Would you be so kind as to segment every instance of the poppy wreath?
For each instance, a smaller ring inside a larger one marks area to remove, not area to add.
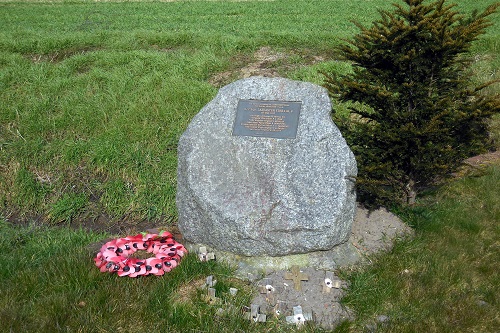
[[[134,236],[129,236],[112,240],[104,244],[94,259],[96,266],[103,272],[117,273],[120,276],[124,276],[135,277],[143,275],[162,275],[166,272],[169,272],[177,266],[182,258],[187,252],[184,246],[176,241],[170,232],[163,232],[159,234],[141,234]],[[139,250],[144,250],[151,253],[155,256],[145,259],[134,258],[130,256]]]

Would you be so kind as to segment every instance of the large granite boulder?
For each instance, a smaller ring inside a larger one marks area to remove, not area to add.
[[[356,205],[355,200],[354,178],[358,172],[353,154],[330,117],[331,104],[326,90],[317,85],[280,78],[251,77],[233,83],[221,88],[217,96],[196,115],[180,139],[178,149],[178,174],[177,203],[179,215],[179,227],[185,239],[191,242],[210,246],[217,249],[246,256],[279,256],[331,249],[347,240],[350,234]],[[239,100],[286,101],[301,102],[300,113],[296,127],[297,131],[295,138],[281,138],[267,137],[265,133],[257,137],[232,134]]]

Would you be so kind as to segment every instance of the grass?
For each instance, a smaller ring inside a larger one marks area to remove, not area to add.
[[[216,89],[207,82],[210,76],[230,67],[232,57],[241,56],[249,58],[259,46],[268,45],[286,50],[314,48],[318,52],[326,52],[338,41],[338,35],[328,27],[335,22],[344,22],[339,16],[349,17],[348,12],[332,12],[327,1],[318,7],[304,0],[300,8],[281,2],[243,2],[101,3],[3,3],[0,18],[3,29],[0,35],[1,95],[3,106],[0,114],[3,181],[0,186],[0,195],[5,209],[13,209],[24,214],[50,216],[54,206],[63,205],[70,191],[93,199],[73,211],[72,218],[89,218],[101,211],[112,217],[158,218],[176,215],[174,201],[175,191],[176,145],[180,135],[196,112],[215,95]],[[32,178],[18,183],[19,173]],[[41,189],[34,190],[31,183],[36,182]],[[115,185],[127,184],[127,189]],[[325,20],[316,20],[319,14]]]
[[[251,287],[231,278],[231,269],[216,263],[201,264],[191,256],[173,273],[161,278],[126,279],[99,273],[93,266],[86,245],[107,236],[101,233],[48,225],[90,225],[104,216],[108,224],[148,221],[152,224],[168,224],[176,219],[175,196],[178,139],[194,115],[216,94],[219,85],[210,83],[219,73],[232,72],[227,82],[238,77],[238,69],[254,61],[254,53],[264,46],[288,56],[268,65],[285,77],[322,84],[321,71],[347,71],[349,66],[336,60],[332,48],[358,31],[349,21],[355,19],[367,24],[377,18],[377,9],[391,8],[386,0],[274,1],[188,1],[162,2],[22,1],[0,0],[0,217],[0,268],[0,332],[48,332],[63,331],[98,332],[161,331],[181,332],[296,331],[275,321],[256,326],[243,319],[239,310],[250,301]],[[370,267],[342,274],[351,281],[352,289],[345,302],[359,313],[355,323],[342,325],[337,331],[362,332],[379,313],[390,316],[390,322],[377,331],[398,332],[494,332],[498,327],[498,241],[499,199],[493,184],[498,184],[499,168],[492,168],[484,176],[462,179],[423,201],[421,207],[400,214],[417,230],[417,238],[399,243],[390,254],[379,256]],[[498,79],[500,20],[496,14],[494,24],[474,46],[475,63],[472,69],[477,80]],[[212,305],[205,303],[197,284],[210,274],[217,275],[221,304]],[[494,0],[456,0],[461,11],[472,12],[474,8],[484,8]],[[236,299],[231,299],[226,290],[234,286],[242,291]],[[24,222],[23,228],[6,222],[7,218]],[[494,138],[499,136],[497,117],[492,128]],[[307,332],[319,332],[318,328],[306,327]],[[219,307],[226,311],[220,316],[215,315]],[[498,94],[498,86],[488,91]],[[314,55],[322,60],[313,63]]]
[[[213,263],[201,264],[194,255],[188,256],[178,268],[163,278],[122,279],[115,275],[101,274],[93,264],[90,252],[86,247],[89,243],[102,239],[103,235],[80,230],[76,231],[65,228],[53,229],[42,227],[18,228],[9,225],[2,221],[0,227],[2,232],[1,241],[5,249],[0,256],[3,269],[1,274],[2,290],[0,301],[0,332],[47,332],[68,331],[91,332],[128,332],[140,330],[158,332],[167,329],[173,332],[184,332],[197,327],[202,330],[207,324],[204,317],[214,315],[216,310],[230,299],[235,306],[248,302],[248,286],[239,281],[229,278],[230,270],[220,265],[215,270]],[[216,270],[221,283],[216,287],[222,302],[218,305],[210,305],[203,301],[201,295],[202,291],[195,288],[197,281],[202,279]],[[243,324],[243,318],[226,325],[227,331]],[[229,287],[237,287],[241,292],[234,299],[229,296]],[[231,308],[221,317],[220,321],[227,320]]]
[[[200,263],[194,254],[188,255],[174,271],[162,277],[123,278],[113,275],[100,273],[94,265],[87,245],[104,238],[104,234],[62,227],[56,228],[33,224],[27,227],[14,226],[0,219],[0,268],[0,332],[120,332],[141,331],[158,332],[166,330],[173,332],[295,332],[295,328],[275,319],[263,324],[255,325],[244,318],[243,309],[249,305],[254,287],[233,278],[231,268],[216,262]],[[340,272],[351,284],[343,303],[356,311],[357,317],[353,323],[346,323],[338,327],[336,332],[365,332],[367,327],[376,328],[376,317],[383,314],[390,318],[388,323],[378,325],[376,332],[494,332],[499,326],[499,312],[498,287],[500,283],[498,242],[500,231],[497,223],[500,219],[500,194],[492,184],[500,184],[500,167],[492,166],[483,173],[456,181],[423,200],[418,207],[402,212],[401,216],[416,229],[416,238],[399,241],[391,252],[374,257],[372,265]],[[218,303],[209,305],[204,299],[205,291],[201,288],[207,275],[215,275]],[[301,332],[323,332],[319,328],[309,325]],[[236,297],[231,297],[228,290],[233,287],[240,289]]]
[[[495,332],[500,324],[498,315],[500,308],[498,296],[500,277],[498,270],[500,254],[498,243],[500,230],[497,223],[500,219],[500,194],[494,184],[500,184],[500,167],[496,166],[487,170],[483,176],[465,178],[443,188],[425,204],[404,213],[405,218],[416,230],[416,238],[398,243],[390,254],[379,256],[373,266],[360,269],[346,274],[352,282],[351,289],[344,302],[356,309],[360,320],[354,327],[359,329],[368,322],[373,321],[377,315],[387,315],[390,319],[389,324],[379,325],[378,332]]]
[[[138,331],[157,332],[249,332],[257,331],[296,332],[294,326],[286,326],[275,319],[270,320],[267,324],[260,326],[246,319],[244,315],[245,306],[249,306],[254,288],[247,283],[233,278],[231,268],[213,261],[201,263],[194,254],[187,255],[176,269],[162,277],[121,278],[116,275],[99,273],[92,260],[93,252],[89,251],[88,244],[102,239],[106,235],[82,230],[75,230],[65,227],[58,228],[33,225],[26,227],[13,226],[2,219],[0,223],[0,244],[5,250],[0,253],[0,332],[134,332]],[[215,303],[205,301],[206,290],[202,287],[208,275],[213,275],[218,282],[215,286],[217,299]],[[236,296],[230,295],[229,288],[238,288]],[[316,332],[316,328],[308,326],[304,332]]]
[[[321,70],[345,70],[346,65],[336,61],[332,49],[340,40],[353,35],[357,30],[350,20],[355,19],[367,24],[377,17],[376,9],[391,7],[387,1],[336,1],[295,1],[292,7],[288,1],[243,1],[110,2],[66,1],[57,2],[9,1],[0,2],[0,99],[0,208],[10,214],[40,217],[50,223],[98,219],[103,214],[112,218],[113,223],[125,219],[175,220],[176,148],[178,139],[196,112],[215,95],[218,87],[209,83],[211,78],[224,71],[234,71],[252,61],[253,53],[263,46],[290,55],[273,65],[284,77],[322,83]],[[498,69],[498,30],[492,27],[476,46],[475,52],[486,60],[477,64],[477,75],[486,78]],[[459,7],[466,13],[494,2],[485,0],[473,4],[462,0]],[[312,55],[321,56],[323,61],[308,67]],[[57,211],[67,204],[66,216],[59,219]],[[67,199],[73,196],[86,198],[77,202]]]

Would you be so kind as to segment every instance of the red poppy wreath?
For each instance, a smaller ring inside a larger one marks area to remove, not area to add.
[[[166,272],[169,272],[177,266],[184,255],[188,252],[183,245],[177,242],[169,232],[163,232],[159,234],[141,234],[134,236],[129,236],[112,240],[104,244],[94,259],[96,266],[103,272],[117,273],[120,276],[136,277],[142,275],[162,275]],[[151,253],[155,256],[145,259],[141,259],[130,256],[139,250],[144,250]]]

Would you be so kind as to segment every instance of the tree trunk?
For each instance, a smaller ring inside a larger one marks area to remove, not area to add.
[[[415,204],[416,200],[417,193],[415,187],[415,181],[412,179],[410,179],[406,186],[406,194],[407,196],[406,201],[407,205],[411,206]]]

